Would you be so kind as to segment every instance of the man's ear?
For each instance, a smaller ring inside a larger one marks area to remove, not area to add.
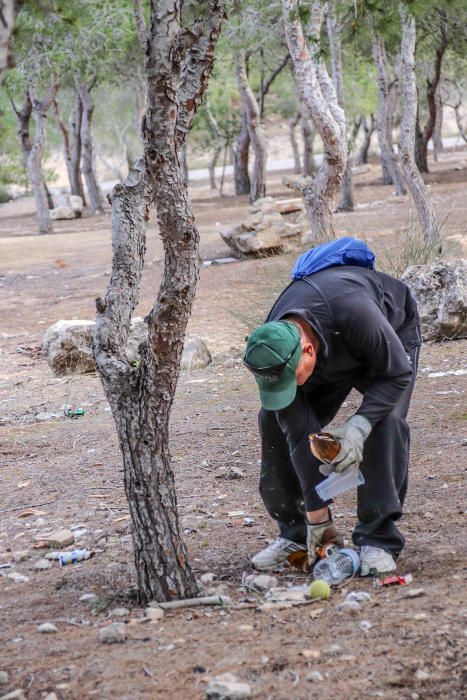
[[[311,356],[312,357],[316,355],[315,349],[312,343],[307,343],[303,349],[301,350],[305,353]]]

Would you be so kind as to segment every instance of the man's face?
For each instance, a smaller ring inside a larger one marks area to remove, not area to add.
[[[302,354],[298,365],[296,369],[296,382],[298,386],[302,386],[310,377],[314,370],[317,358],[316,353],[311,343],[302,342]]]

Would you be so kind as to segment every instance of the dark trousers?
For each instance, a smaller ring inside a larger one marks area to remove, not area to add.
[[[366,381],[360,377],[333,385],[315,386],[307,390],[299,386],[294,403],[280,411],[259,411],[259,424],[262,443],[262,463],[259,489],[261,497],[270,516],[278,522],[281,536],[299,543],[306,543],[306,511],[317,510],[331,501],[321,502],[314,488],[325,478],[319,471],[319,462],[310,451],[308,435],[323,429],[334,417],[352,388],[364,393]],[[394,523],[401,517],[408,484],[408,467],[410,432],[406,419],[416,375],[419,350],[418,346],[408,351],[413,369],[412,381],[390,413],[374,426],[364,445],[363,459],[360,467],[366,482],[358,488],[358,522],[353,533],[353,543],[358,546],[369,545],[380,547],[398,556],[406,541]]]

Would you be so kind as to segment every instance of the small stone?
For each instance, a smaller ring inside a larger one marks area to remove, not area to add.
[[[80,602],[86,603],[90,604],[97,600],[97,595],[93,593],[86,593],[82,595],[81,595],[79,599]]]
[[[43,698],[43,700],[58,700],[57,696],[55,692],[52,692]]]
[[[41,528],[46,526],[46,524],[47,524],[45,519],[40,517],[34,522],[34,526],[38,528]]]
[[[244,472],[239,468],[234,466],[230,466],[224,476],[225,479],[230,480],[235,480],[244,478]]]
[[[245,683],[239,682],[234,674],[226,673],[213,678],[208,685],[206,691],[206,697],[210,700],[245,700],[251,697],[251,689],[249,685]]]
[[[13,553],[12,557],[14,561],[16,563],[24,561],[28,559],[30,555],[30,554],[29,550],[23,550]]]
[[[8,578],[12,579],[15,583],[29,582],[29,577],[18,572],[11,572],[7,574],[7,578]]]
[[[200,578],[201,583],[205,585],[213,583],[213,581],[217,578],[215,574],[210,572],[206,572],[208,573],[203,574]]]
[[[413,620],[416,621],[423,621],[428,619],[428,615],[425,613],[418,613],[413,616]]]
[[[130,613],[129,609],[123,608],[115,608],[115,609],[110,612],[112,613],[110,613],[112,617],[124,617],[128,616]]]
[[[266,591],[272,588],[277,588],[278,583],[277,578],[269,575],[256,575],[252,574],[246,577],[245,581],[247,585],[261,591]]]
[[[313,671],[312,671],[306,676],[306,680],[310,682],[317,682],[324,681],[324,678],[322,674],[317,670]]]
[[[58,530],[46,536],[41,536],[41,540],[47,541],[49,547],[54,548],[60,549],[73,544],[75,540],[73,533],[69,530],[63,529],[62,530]]]
[[[110,644],[117,643],[121,643],[125,641],[126,637],[126,627],[124,623],[119,623],[115,622],[103,628],[99,632],[99,638],[102,643]]]
[[[360,604],[354,600],[346,600],[338,605],[336,609],[340,612],[346,613],[352,616],[356,616],[360,612],[361,608]]]
[[[338,655],[341,653],[342,649],[340,645],[336,644],[333,644],[328,646],[323,649],[323,652],[328,655]]]
[[[368,593],[364,591],[353,591],[349,593],[348,593],[345,599],[345,601],[367,602],[371,599],[371,595]]]
[[[44,570],[52,568],[53,565],[52,562],[45,558],[41,558],[35,562],[33,568],[37,570]]]
[[[5,671],[0,671],[0,685],[6,684],[8,683],[9,677],[8,673]]]
[[[418,669],[415,674],[415,678],[420,681],[426,681],[430,678],[430,674],[426,671],[423,669]]]
[[[417,692],[412,692],[410,698],[411,696],[411,700],[419,700],[420,696]]]
[[[316,649],[305,649],[300,652],[302,656],[306,659],[317,659],[321,657],[321,653],[320,650]]]
[[[362,631],[367,632],[371,629],[373,625],[367,620],[362,620],[361,622],[360,620],[359,626]]]
[[[407,591],[403,597],[412,599],[415,598],[420,597],[426,594],[426,593],[425,589],[421,588],[415,588]]]
[[[165,613],[163,609],[159,607],[155,607],[149,606],[151,607],[146,608],[145,613],[146,617],[151,621],[149,622],[154,622],[159,621],[164,617]]]
[[[26,700],[26,697],[23,690],[21,689],[17,689],[5,695],[1,696],[0,700]]]
[[[53,624],[49,622],[45,622],[37,626],[36,630],[37,632],[46,634],[57,633],[57,627]]]

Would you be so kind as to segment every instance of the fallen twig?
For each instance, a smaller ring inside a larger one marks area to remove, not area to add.
[[[28,508],[32,508],[39,507],[51,504],[56,502],[57,499],[55,499],[50,501],[41,503],[32,504],[26,507]],[[14,512],[15,511],[22,510],[26,509],[24,505],[16,507],[0,510],[0,513]]]
[[[187,607],[190,607],[206,605],[222,605],[231,606],[232,602],[229,596],[214,595],[212,596],[207,596],[196,598],[192,598],[167,602],[158,603],[159,607],[165,610],[176,609]]]

